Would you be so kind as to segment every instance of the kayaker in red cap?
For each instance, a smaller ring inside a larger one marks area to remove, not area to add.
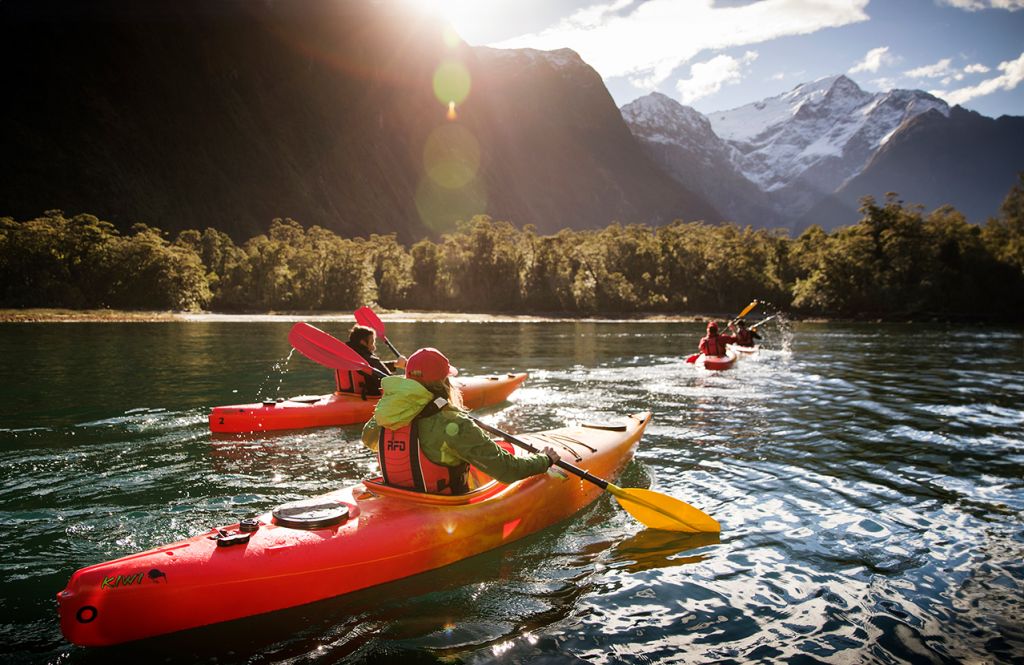
[[[496,480],[509,483],[544,472],[561,457],[548,446],[539,454],[513,455],[499,446],[463,412],[460,393],[449,378],[458,374],[444,355],[433,347],[418,350],[409,357],[405,367],[405,377],[389,376],[382,379],[383,396],[376,406],[373,417],[364,426],[362,440],[366,446],[378,453],[382,476],[387,484],[423,492],[443,494],[461,494],[469,490],[469,464],[473,465]]]
[[[757,333],[755,329],[748,328],[745,320],[741,318],[737,321],[738,328],[735,332],[736,343],[745,347],[754,347],[756,343],[755,340],[760,340],[761,336]],[[730,323],[730,329],[733,330],[733,327]]]
[[[718,335],[718,325],[714,320],[707,323],[707,334],[699,341],[699,352],[707,356],[726,356],[726,344],[737,344],[737,338],[731,335]]]
[[[380,372],[336,370],[337,391],[360,394],[364,397],[371,396],[379,396],[381,392],[381,381],[382,375],[392,375],[396,369],[401,369],[405,367],[407,360],[403,355],[393,361],[385,362],[375,355],[376,345],[376,333],[372,328],[356,324],[352,327],[346,344],[360,355],[369,364]]]

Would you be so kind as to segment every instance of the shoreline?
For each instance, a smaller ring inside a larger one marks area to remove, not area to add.
[[[351,312],[271,312],[260,314],[236,314],[204,312],[144,311],[46,309],[28,309],[22,310],[0,309],[0,323],[134,323],[179,322],[341,321],[350,322],[353,316]],[[530,315],[450,312],[413,310],[381,310],[377,313],[384,322],[479,322],[506,323],[553,322],[682,322],[704,322],[711,318],[718,320],[725,319],[725,315],[676,315],[656,313],[640,313],[625,315],[572,316],[564,314]],[[811,322],[826,322],[827,320],[810,319]]]
[[[326,312],[289,311],[258,313],[237,313],[162,311],[154,310],[136,311],[100,309],[79,310],[56,308],[39,308],[35,309],[0,309],[0,323],[141,323],[208,322],[240,323],[249,322],[353,322],[353,313],[349,311]],[[566,312],[529,315],[525,314],[460,312],[417,310],[389,310],[376,307],[376,312],[384,322],[535,323],[586,322],[615,323],[701,323],[711,320],[725,323],[734,317],[735,313],[701,314],[668,314],[656,312],[642,312],[622,314],[575,315]],[[950,317],[930,316],[883,318],[875,316],[866,316],[862,318],[833,318],[817,316],[804,317],[790,313],[779,312],[780,320],[789,323],[946,324],[1019,326],[1021,322],[1016,320],[985,320],[972,317]]]

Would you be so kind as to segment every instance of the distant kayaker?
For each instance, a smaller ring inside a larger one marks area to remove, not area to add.
[[[748,347],[754,347],[757,340],[763,339],[754,329],[748,328],[746,321],[741,318],[737,323],[738,328],[735,332],[736,343],[741,346]],[[729,329],[732,329],[731,324]]]
[[[726,344],[737,344],[737,338],[731,335],[718,335],[718,325],[714,320],[707,323],[706,335],[700,340],[699,347],[699,351],[707,356],[726,356]]]
[[[549,446],[538,454],[513,455],[498,445],[463,412],[460,393],[449,378],[458,374],[441,352],[430,347],[418,350],[409,357],[405,367],[405,377],[390,376],[382,378],[383,396],[376,406],[373,416],[364,426],[362,440],[366,446],[377,453],[385,483],[418,491],[439,494],[460,494],[469,491],[469,464],[502,483],[509,483],[544,472],[561,457]]]
[[[403,355],[393,361],[385,362],[375,355],[376,345],[376,332],[371,328],[359,325],[355,325],[351,328],[347,345],[358,353],[372,367],[385,375],[392,375],[396,369],[403,369],[406,365],[407,360]],[[375,372],[336,370],[337,391],[360,394],[364,396],[379,396],[381,392],[381,374]]]

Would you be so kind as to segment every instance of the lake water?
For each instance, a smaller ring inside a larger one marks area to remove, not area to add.
[[[2,324],[0,334],[4,373],[0,393],[0,518],[2,522],[0,653],[4,662],[452,662],[849,662],[1022,662],[1024,658],[1024,336],[1022,329],[935,325],[769,324],[762,354],[717,374],[683,363],[703,331],[700,323],[628,322],[388,323],[389,337],[405,353],[428,344],[445,350],[465,375],[528,370],[531,379],[506,403],[486,412],[487,421],[516,433],[651,409],[656,414],[619,486],[652,488],[692,503],[722,522],[720,539],[644,530],[607,496],[571,520],[527,539],[440,570],[310,606],[108,649],[83,649],[64,643],[57,620],[55,595],[79,567],[161,545],[362,479],[375,471],[375,461],[358,441],[359,427],[331,428],[219,440],[208,433],[206,415],[211,406],[331,390],[331,374],[288,349],[289,320],[119,324]],[[341,337],[349,324],[339,319],[316,324]]]

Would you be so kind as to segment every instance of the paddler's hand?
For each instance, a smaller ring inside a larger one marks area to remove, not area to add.
[[[407,362],[407,358],[403,355],[397,358],[394,363],[396,369],[405,369]]]
[[[559,454],[551,447],[545,447],[541,452],[547,456],[549,460],[549,467],[553,466],[561,459]]]

